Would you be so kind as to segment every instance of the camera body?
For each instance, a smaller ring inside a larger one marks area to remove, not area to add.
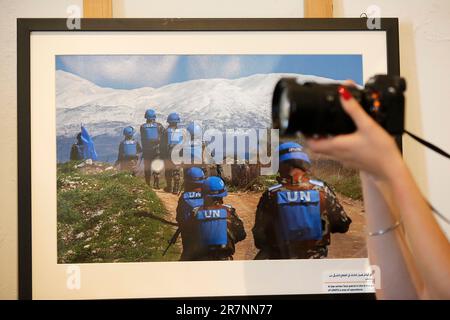
[[[280,129],[280,134],[293,134],[300,131],[307,136],[322,136],[353,133],[356,129],[355,124],[342,108],[338,91],[342,84],[321,84],[310,82],[299,84],[295,78],[283,78],[276,84],[272,104],[272,117],[274,129]],[[348,90],[370,116],[392,135],[402,135],[404,130],[404,118],[406,81],[402,78],[397,76],[378,75],[371,78],[362,89],[346,86]]]

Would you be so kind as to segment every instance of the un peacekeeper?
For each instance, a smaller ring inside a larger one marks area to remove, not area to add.
[[[137,162],[139,155],[142,151],[140,144],[133,138],[135,131],[133,127],[129,126],[123,129],[124,140],[119,144],[118,158],[116,164],[120,166],[120,170],[129,171],[134,174],[136,169]]]
[[[255,259],[317,259],[327,257],[330,240],[330,233],[346,233],[352,221],[347,215],[330,188],[323,182],[311,179],[308,170],[311,163],[307,154],[302,151],[302,147],[293,141],[279,145],[279,184],[271,187],[262,195],[257,208],[254,226],[252,230],[256,247],[260,250]]]
[[[183,148],[182,152],[188,151],[188,157],[183,156],[183,161],[189,159],[189,161],[183,163],[183,171],[184,173],[183,178],[186,179],[186,175],[188,170],[193,167],[200,168],[206,175],[206,166],[204,165],[205,153],[206,146],[202,140],[202,134],[203,134],[201,126],[196,123],[190,122],[186,128],[188,135],[189,140],[188,140]]]
[[[190,257],[189,248],[189,243],[192,242],[192,238],[193,230],[190,228],[189,219],[194,209],[203,205],[202,187],[205,177],[203,170],[198,167],[191,167],[185,171],[184,190],[179,199],[176,211],[176,220],[180,229],[180,232],[182,240],[183,251],[180,260],[183,261],[187,261],[186,256]]]
[[[177,194],[180,186],[181,174],[181,167],[173,163],[171,156],[172,151],[175,146],[182,143],[183,139],[183,135],[181,130],[178,126],[181,120],[178,113],[174,112],[169,114],[167,119],[168,125],[167,129],[164,131],[162,139],[162,145],[164,157],[164,162],[166,186],[164,191],[168,192],[172,192],[173,194]]]
[[[153,176],[154,183],[153,186],[154,188],[159,189],[159,172],[155,171],[152,172],[152,162],[160,157],[160,145],[162,134],[163,136],[164,128],[159,122],[156,122],[156,112],[152,109],[147,109],[145,115],[146,123],[142,124],[140,128],[141,142],[143,151],[144,165],[145,180],[147,185],[151,186],[151,177]]]
[[[222,179],[215,176],[211,176],[206,179],[202,186],[203,205],[193,210],[189,219],[190,228],[192,228],[192,237],[184,248],[184,259],[191,261],[226,260],[232,260],[235,252],[235,244],[245,239],[246,235],[242,220],[238,216],[235,210],[232,206],[223,203],[223,198],[227,196],[227,191],[224,183]]]
[[[81,134],[81,132],[77,134],[76,139],[77,137],[77,142],[72,145],[70,153],[70,160],[84,160],[84,145],[82,141]]]

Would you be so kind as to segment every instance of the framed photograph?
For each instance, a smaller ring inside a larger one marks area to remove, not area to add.
[[[298,82],[338,83],[350,78],[361,86],[374,74],[399,75],[398,21],[394,18],[382,18],[379,30],[368,28],[367,19],[81,19],[77,28],[69,29],[66,19],[18,19],[19,279],[20,299],[78,299],[283,296],[289,295],[329,297],[373,297],[376,268],[369,265],[365,241],[366,231],[359,174],[330,159],[320,157],[309,152],[300,136],[278,140],[278,133],[271,129],[271,107],[274,87],[282,78],[294,78]],[[285,176],[279,166],[289,156],[298,160],[300,176]],[[284,191],[286,184],[307,186],[294,192]]]

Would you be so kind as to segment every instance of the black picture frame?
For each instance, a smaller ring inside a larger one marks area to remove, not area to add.
[[[316,31],[386,31],[388,74],[393,75],[400,75],[399,45],[399,30],[397,18],[381,18],[380,29],[373,30],[367,29],[367,18],[328,18],[324,19],[306,18],[294,19],[290,18],[236,19],[80,19],[81,29],[73,30],[77,32],[106,31],[122,32],[129,31],[230,31]],[[67,28],[67,19],[59,18],[55,19],[17,19],[17,80],[18,164],[18,253],[19,299],[32,299],[32,238],[31,177],[31,115],[30,90],[30,38],[32,32],[73,32]],[[374,294],[350,294],[348,295],[311,295],[277,296],[269,298],[299,298],[344,299],[349,298],[374,299]]]

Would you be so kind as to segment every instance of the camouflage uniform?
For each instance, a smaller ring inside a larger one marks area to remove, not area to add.
[[[164,173],[166,182],[166,186],[165,191],[170,192],[176,193],[179,191],[181,176],[181,171],[182,169],[180,165],[174,163],[171,158],[171,155],[175,145],[168,145],[168,132],[169,128],[166,128],[164,131],[162,136],[161,153],[164,160]],[[177,127],[171,127],[174,129],[180,129]]]
[[[191,205],[186,202],[184,195],[188,193],[193,194],[197,199],[201,199],[200,204],[203,204],[203,200],[201,197],[201,186],[197,187],[184,191],[179,198],[176,210],[176,219],[180,232],[182,243],[183,250],[179,261],[187,261],[190,255],[189,250],[189,246],[192,242],[194,240],[192,236],[194,231],[192,227],[192,223],[189,223],[189,219],[193,209]]]
[[[328,253],[328,245],[330,245],[330,233],[343,233],[347,232],[352,221],[347,215],[332,190],[320,181],[311,179],[305,174],[298,183],[293,183],[287,179],[280,179],[280,184],[269,188],[262,196],[257,207],[255,220],[255,224],[252,230],[256,247],[261,250],[254,259],[315,259],[326,258]],[[314,190],[319,191],[320,197],[320,211],[322,223],[322,240],[307,240],[285,243],[277,236],[276,227],[278,222],[277,215],[277,203],[276,199],[277,192],[282,190],[299,191]]]
[[[154,122],[157,127],[159,140],[154,142],[144,140],[144,133],[145,127],[148,123],[141,125],[140,130],[141,140],[143,152],[145,181],[150,187],[151,182],[151,178],[153,175],[154,181],[153,188],[159,188],[159,172],[152,172],[151,168],[152,162],[160,157],[160,148],[161,138],[164,132],[164,127],[159,122]]]
[[[200,261],[223,260],[233,260],[233,255],[235,252],[235,245],[236,243],[245,239],[246,235],[242,220],[238,216],[234,208],[228,205],[217,204],[215,205],[198,207],[193,210],[191,218],[185,223],[185,234],[190,232],[190,236],[183,241],[183,253],[182,260],[189,261]],[[228,238],[227,245],[223,247],[205,247],[200,245],[198,237],[196,233],[196,225],[195,216],[199,210],[208,209],[220,209],[224,207],[227,211],[227,232]]]
[[[184,151],[190,151],[190,161],[187,163],[182,163],[183,175],[183,180],[186,181],[186,174],[188,170],[193,167],[197,167],[202,169],[205,175],[208,176],[208,172],[207,167],[204,162],[206,146],[204,142],[193,141],[189,141],[184,147],[180,154],[184,159]],[[195,148],[201,147],[201,153],[202,154],[197,154],[196,151],[200,150]]]
[[[133,175],[136,174],[138,160],[139,158],[138,153],[139,155],[142,151],[141,145],[134,139],[126,139],[121,142],[119,146],[118,157],[116,161],[116,165],[119,165],[120,170],[125,171],[127,171],[133,174]],[[125,141],[134,141],[136,144],[136,155],[131,157],[127,157],[124,152],[124,145]]]

